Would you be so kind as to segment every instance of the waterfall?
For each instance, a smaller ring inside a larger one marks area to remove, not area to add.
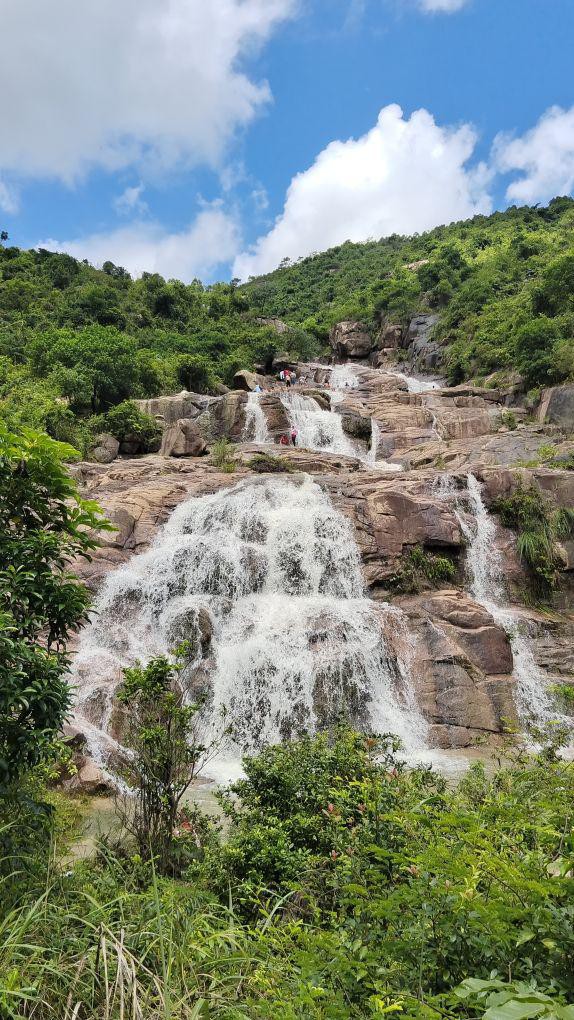
[[[290,425],[297,430],[297,443],[306,449],[353,457],[360,456],[358,448],[344,432],[340,415],[330,410],[324,410],[314,398],[303,395],[291,389],[281,395],[281,401],[287,413]]]
[[[380,427],[374,418],[371,418],[371,444],[369,452],[369,459],[372,466],[376,466],[377,462],[377,455],[380,439]]]
[[[405,623],[399,610],[372,602],[365,595],[359,555],[351,526],[316,483],[304,475],[300,480],[248,479],[227,490],[189,500],[176,509],[150,549],[107,577],[90,625],[83,632],[74,668],[78,695],[75,710],[81,727],[87,718],[90,750],[104,761],[113,743],[104,729],[110,724],[110,696],[121,677],[122,667],[166,653],[185,638],[189,641],[189,661],[182,675],[190,699],[207,694],[202,720],[206,739],[216,738],[230,723],[233,731],[226,754],[235,761],[246,751],[333,723],[342,713],[363,730],[397,732],[408,752],[424,746],[425,725],[416,704],[406,663],[395,663],[388,653],[385,634],[398,634]]]
[[[330,385],[333,392],[331,396],[332,402],[338,402],[344,399],[345,391],[349,389],[356,389],[359,385],[359,378],[352,366],[347,363],[333,368],[330,376]]]
[[[512,608],[505,604],[504,570],[501,555],[496,543],[496,524],[484,505],[479,481],[470,473],[467,477],[467,490],[470,507],[474,519],[472,527],[462,513],[457,513],[461,528],[468,542],[467,566],[471,581],[471,592],[476,601],[490,612],[496,623],[505,630],[511,643],[514,661],[514,674],[516,681],[516,703],[520,719],[526,724],[529,720],[539,724],[551,723],[559,717],[553,707],[552,700],[547,690],[547,677],[536,663],[527,624]]]
[[[252,442],[263,444],[271,442],[271,438],[268,427],[266,417],[260,402],[260,398],[261,394],[256,392],[249,392],[245,414],[245,424],[243,429],[242,442]]]
[[[405,382],[409,393],[423,393],[442,388],[442,381],[435,379],[423,379],[403,373],[399,371],[394,371],[390,369],[382,369],[386,374],[391,375]]]

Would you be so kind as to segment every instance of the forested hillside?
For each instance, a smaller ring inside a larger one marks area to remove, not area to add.
[[[83,449],[102,426],[117,432],[123,412],[110,422],[101,417],[126,400],[186,389],[209,393],[221,382],[230,383],[237,368],[248,367],[287,346],[293,354],[308,359],[324,350],[331,325],[343,319],[359,319],[374,333],[386,322],[405,324],[415,312],[431,310],[440,314],[434,337],[444,346],[444,371],[452,383],[518,368],[528,389],[566,380],[574,375],[574,200],[559,197],[546,208],[515,208],[408,238],[395,236],[363,244],[347,243],[239,286],[236,281],[205,287],[197,280],[188,285],[150,273],[135,282],[125,270],[107,261],[100,271],[67,255],[0,245],[0,413],[9,425],[32,424]],[[264,318],[283,318],[291,328],[281,335]]]
[[[518,368],[529,387],[561,381],[574,373],[574,200],[558,197],[545,208],[513,208],[489,217],[481,216],[409,238],[396,236],[363,244],[346,243],[249,282],[244,291],[261,315],[282,316],[323,340],[334,322],[356,318],[375,331],[383,321],[405,324],[415,312],[431,310],[441,315],[435,335],[445,347],[444,363],[451,383],[505,369]]]
[[[146,274],[134,282],[126,270],[107,261],[100,271],[67,255],[0,245],[0,414],[10,427],[25,423],[45,430],[54,438],[85,448],[94,432],[103,426],[113,431],[118,423],[101,419],[106,412],[126,400],[187,389],[199,392],[212,392],[220,381],[230,383],[236,370],[269,356],[280,344],[307,358],[318,350],[317,342],[297,328],[280,338],[273,327],[257,322],[247,294],[232,283],[205,287],[197,280],[187,286],[176,280],[165,281],[159,274]]]

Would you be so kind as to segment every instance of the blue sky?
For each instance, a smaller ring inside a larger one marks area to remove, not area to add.
[[[285,256],[296,258],[347,239],[362,240],[394,231],[405,233],[514,203],[543,201],[574,189],[574,5],[571,0],[121,0],[101,0],[97,5],[69,0],[0,0],[3,58],[0,69],[0,219],[15,244],[63,249],[100,264],[107,257],[138,273],[145,268],[188,280],[198,275],[207,280],[268,271]]]

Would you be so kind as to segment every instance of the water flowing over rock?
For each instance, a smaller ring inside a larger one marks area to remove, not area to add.
[[[397,731],[413,754],[423,747],[466,747],[480,736],[496,742],[507,721],[544,723],[558,719],[551,684],[572,682],[574,620],[569,612],[574,574],[574,543],[563,540],[560,582],[553,615],[520,604],[527,577],[516,550],[516,536],[488,513],[497,497],[509,495],[518,483],[536,486],[553,507],[574,506],[574,472],[552,466],[524,467],[546,443],[569,465],[574,445],[557,426],[526,421],[512,385],[490,389],[467,385],[445,389],[440,379],[403,373],[394,357],[389,366],[360,363],[298,365],[298,384],[288,390],[266,375],[260,392],[233,391],[214,398],[185,393],[146,403],[164,427],[164,454],[175,436],[174,456],[150,455],[72,466],[86,496],[98,499],[118,530],[105,535],[91,562],[74,565],[98,597],[93,623],[81,633],[74,678],[78,688],[77,728],[89,741],[82,764],[113,770],[121,754],[127,716],[113,695],[125,665],[169,651],[184,638],[190,648],[184,676],[189,697],[208,695],[203,721],[208,736],[222,728],[220,708],[234,725],[234,744],[227,750],[235,763],[246,749],[332,723],[341,710],[360,728]],[[222,472],[210,457],[192,457],[186,436],[204,445],[222,436],[234,443],[235,473]],[[423,553],[423,563],[443,556],[453,565],[449,586],[411,566]],[[501,413],[511,406],[517,427],[501,426]],[[276,445],[295,427],[297,446]],[[85,786],[93,788],[98,775],[88,769]]]
[[[537,665],[528,630],[528,623],[523,614],[514,612],[506,603],[503,566],[496,538],[496,522],[489,514],[482,498],[480,484],[474,475],[469,474],[467,479],[469,508],[474,519],[472,525],[462,512],[458,514],[462,529],[468,541],[467,564],[471,580],[471,589],[476,600],[488,610],[498,625],[504,628],[510,639],[514,661],[514,673],[516,680],[516,704],[522,722],[542,724],[552,722],[560,716],[548,690],[548,678]]]
[[[248,397],[245,414],[245,423],[242,437],[243,441],[247,442],[251,441],[263,444],[271,442],[271,437],[265,414],[261,404],[261,393],[251,392]]]
[[[190,641],[190,659],[183,676],[190,699],[205,692],[209,699],[203,721],[207,737],[214,737],[231,722],[233,733],[231,753],[235,755],[316,727],[331,724],[343,713],[361,728],[397,732],[409,750],[424,746],[425,725],[416,706],[407,672],[390,656],[385,631],[401,631],[401,613],[375,604],[365,597],[359,555],[350,524],[314,481],[304,476],[296,480],[249,479],[225,492],[190,500],[177,508],[150,550],[106,578],[91,625],[84,631],[75,664],[75,675],[81,689],[75,713],[96,759],[100,763],[112,754],[114,738],[121,737],[121,726],[114,732],[113,694],[124,666],[170,650],[182,637]]]
[[[322,409],[314,398],[300,394],[293,389],[282,395],[281,400],[288,416],[290,426],[296,430],[298,444],[310,450],[325,451],[350,457],[357,456],[357,447],[345,433],[341,416],[330,411]]]

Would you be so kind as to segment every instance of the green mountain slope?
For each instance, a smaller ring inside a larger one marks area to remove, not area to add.
[[[376,331],[384,321],[405,324],[416,312],[433,311],[441,314],[435,335],[445,347],[444,365],[452,383],[502,369],[519,368],[528,387],[567,379],[574,370],[574,200],[559,197],[546,208],[515,208],[487,217],[482,216],[410,238],[396,236],[365,244],[346,243],[249,282],[244,290],[261,314],[282,316],[324,341],[335,321],[357,318]]]
[[[315,357],[326,345],[331,325],[343,319],[360,319],[374,334],[385,323],[406,324],[415,312],[432,311],[440,314],[434,336],[444,348],[443,369],[451,382],[519,369],[528,389],[568,379],[574,375],[574,200],[559,197],[546,208],[520,208],[443,227],[410,239],[396,236],[363,244],[348,243],[305,259],[241,286],[221,283],[205,288],[198,280],[188,285],[150,273],[135,281],[121,268],[107,261],[101,271],[65,255],[0,245],[0,415],[11,425],[26,423],[44,428],[52,435],[84,447],[111,408],[131,398],[187,389],[210,391],[220,382],[230,383],[236,370],[270,358],[281,347],[303,358]],[[279,335],[265,319],[277,317],[288,322],[289,332]]]

